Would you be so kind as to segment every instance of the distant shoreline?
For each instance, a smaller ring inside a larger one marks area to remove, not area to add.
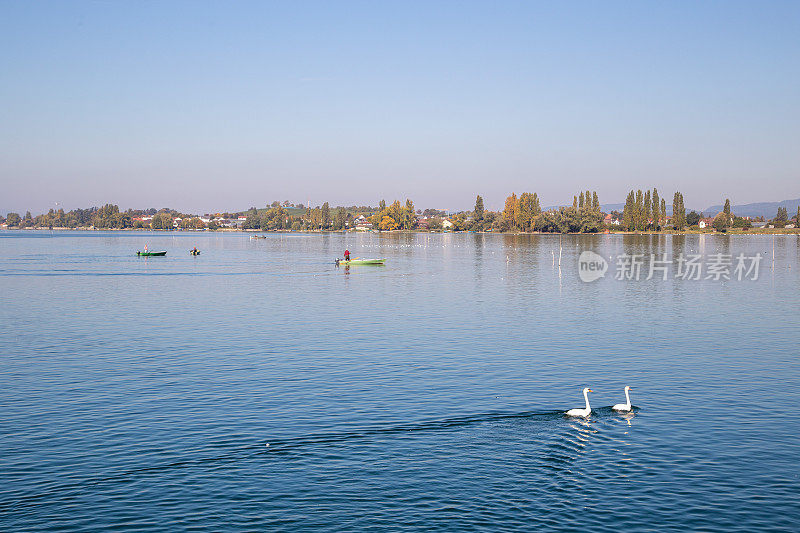
[[[372,233],[387,234],[464,234],[468,233],[479,234],[512,235],[581,235],[585,236],[598,235],[794,235],[800,235],[800,228],[753,228],[745,230],[738,229],[725,232],[711,230],[657,231],[600,231],[592,233],[524,232],[509,232],[475,231],[464,230],[459,231],[423,230],[389,230],[369,231],[347,230],[261,230],[222,228],[214,230],[202,229],[171,229],[167,230],[140,228],[104,228],[82,227],[71,228],[63,227],[44,228],[38,227],[17,228],[1,228],[0,231],[84,231],[88,232],[97,231],[120,232],[207,233],[275,234],[310,234],[337,233],[364,234]]]

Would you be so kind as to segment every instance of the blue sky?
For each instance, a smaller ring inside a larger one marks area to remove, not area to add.
[[[41,211],[58,204],[71,208],[114,202],[123,207],[171,207],[188,211],[237,210],[278,200],[366,204],[410,196],[419,207],[470,208],[480,193],[490,208],[499,208],[510,192],[536,191],[545,205],[568,202],[579,189],[596,189],[602,202],[622,202],[630,188],[658,187],[663,197],[682,190],[688,207],[704,208],[729,196],[735,204],[800,197],[800,2],[79,2],[1,2],[0,10],[0,211]]]

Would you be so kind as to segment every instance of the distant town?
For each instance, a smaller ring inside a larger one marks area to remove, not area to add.
[[[170,208],[130,209],[122,211],[114,204],[67,211],[55,209],[33,216],[29,211],[22,215],[12,212],[0,217],[0,229],[164,230],[215,231],[370,231],[376,232],[395,231],[533,233],[664,232],[796,232],[800,227],[800,204],[791,215],[787,208],[778,204],[774,216],[754,216],[737,213],[728,199],[717,212],[701,212],[685,209],[682,192],[675,192],[670,203],[655,190],[630,191],[625,203],[614,209],[602,209],[596,191],[583,191],[574,196],[571,205],[542,208],[537,193],[510,194],[502,211],[485,210],[483,198],[478,194],[473,210],[454,212],[438,209],[416,209],[412,201],[387,203],[381,200],[377,206],[330,206],[327,202],[316,206],[275,201],[261,208],[252,207],[246,211],[197,214],[179,212]]]

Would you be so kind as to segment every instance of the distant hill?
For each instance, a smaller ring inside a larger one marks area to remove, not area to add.
[[[765,202],[736,205],[732,205],[731,210],[733,214],[740,216],[759,217],[763,216],[766,220],[776,217],[778,207],[784,207],[787,209],[789,218],[796,214],[798,205],[800,205],[800,198],[797,199],[780,201],[781,202]],[[713,216],[723,210],[723,205],[713,205],[702,211],[707,216]]]

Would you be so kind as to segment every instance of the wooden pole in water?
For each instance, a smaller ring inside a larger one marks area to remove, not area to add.
[[[563,234],[560,234],[560,239],[559,243],[560,247],[559,254],[559,261],[558,265],[559,267],[561,266],[562,250],[562,242]]]

